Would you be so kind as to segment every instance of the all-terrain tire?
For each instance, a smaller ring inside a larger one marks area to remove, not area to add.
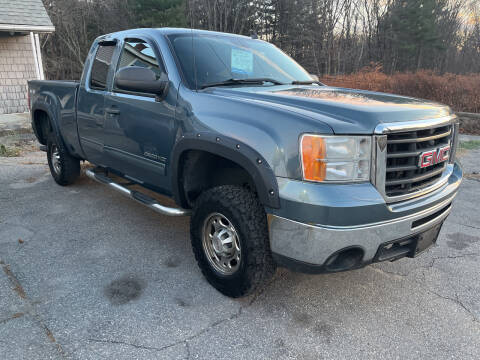
[[[80,174],[80,160],[70,155],[64,145],[62,141],[57,141],[57,140],[54,134],[50,134],[47,141],[47,158],[51,174],[57,184],[64,186],[72,184],[77,179]]]
[[[269,241],[266,215],[264,209],[253,192],[239,186],[225,185],[210,189],[202,193],[196,200],[190,225],[192,248],[198,264],[203,274],[209,283],[224,295],[235,298],[249,295],[259,288],[274,275],[276,266],[271,254]],[[213,214],[220,214],[230,221],[235,229],[240,243],[241,255],[238,268],[233,274],[223,274],[217,270],[207,258],[208,254],[202,242],[207,221]]]

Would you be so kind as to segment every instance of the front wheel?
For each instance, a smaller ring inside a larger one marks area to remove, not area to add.
[[[199,266],[208,282],[225,295],[232,297],[240,297],[250,294],[265,283],[275,273],[275,264],[272,258],[269,243],[267,223],[265,211],[254,194],[249,190],[236,186],[225,185],[210,189],[201,194],[195,204],[193,215],[191,219],[191,238],[193,251]]]
[[[49,168],[52,176],[57,184],[64,186],[71,184],[75,181],[80,174],[80,160],[70,155],[63,144],[56,140],[54,135],[52,133],[47,142],[47,155]]]

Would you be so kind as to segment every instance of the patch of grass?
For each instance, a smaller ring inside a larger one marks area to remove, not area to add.
[[[4,146],[6,145],[0,144],[0,157],[18,157],[20,154],[20,150],[17,148],[8,147]]]
[[[459,143],[459,148],[468,150],[472,150],[480,148],[480,140],[472,140],[468,141],[463,141]]]

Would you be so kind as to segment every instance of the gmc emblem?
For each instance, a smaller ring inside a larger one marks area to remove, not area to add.
[[[450,149],[451,149],[450,145],[446,145],[446,146],[432,150],[421,153],[419,158],[419,162],[418,166],[421,168],[425,168],[434,165],[448,160],[450,155]]]

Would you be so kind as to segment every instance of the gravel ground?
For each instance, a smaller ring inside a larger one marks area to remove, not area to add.
[[[379,264],[355,271],[328,275],[305,275],[279,269],[270,284],[262,291],[248,298],[237,300],[226,298],[207,284],[196,265],[189,245],[188,218],[170,218],[161,216],[83,176],[74,186],[66,187],[57,186],[50,177],[44,153],[29,148],[20,157],[0,158],[0,268],[0,358],[5,359],[340,359],[476,359],[480,358],[480,223],[477,206],[480,201],[480,149],[462,152],[462,162],[467,175],[435,247],[419,258]]]

